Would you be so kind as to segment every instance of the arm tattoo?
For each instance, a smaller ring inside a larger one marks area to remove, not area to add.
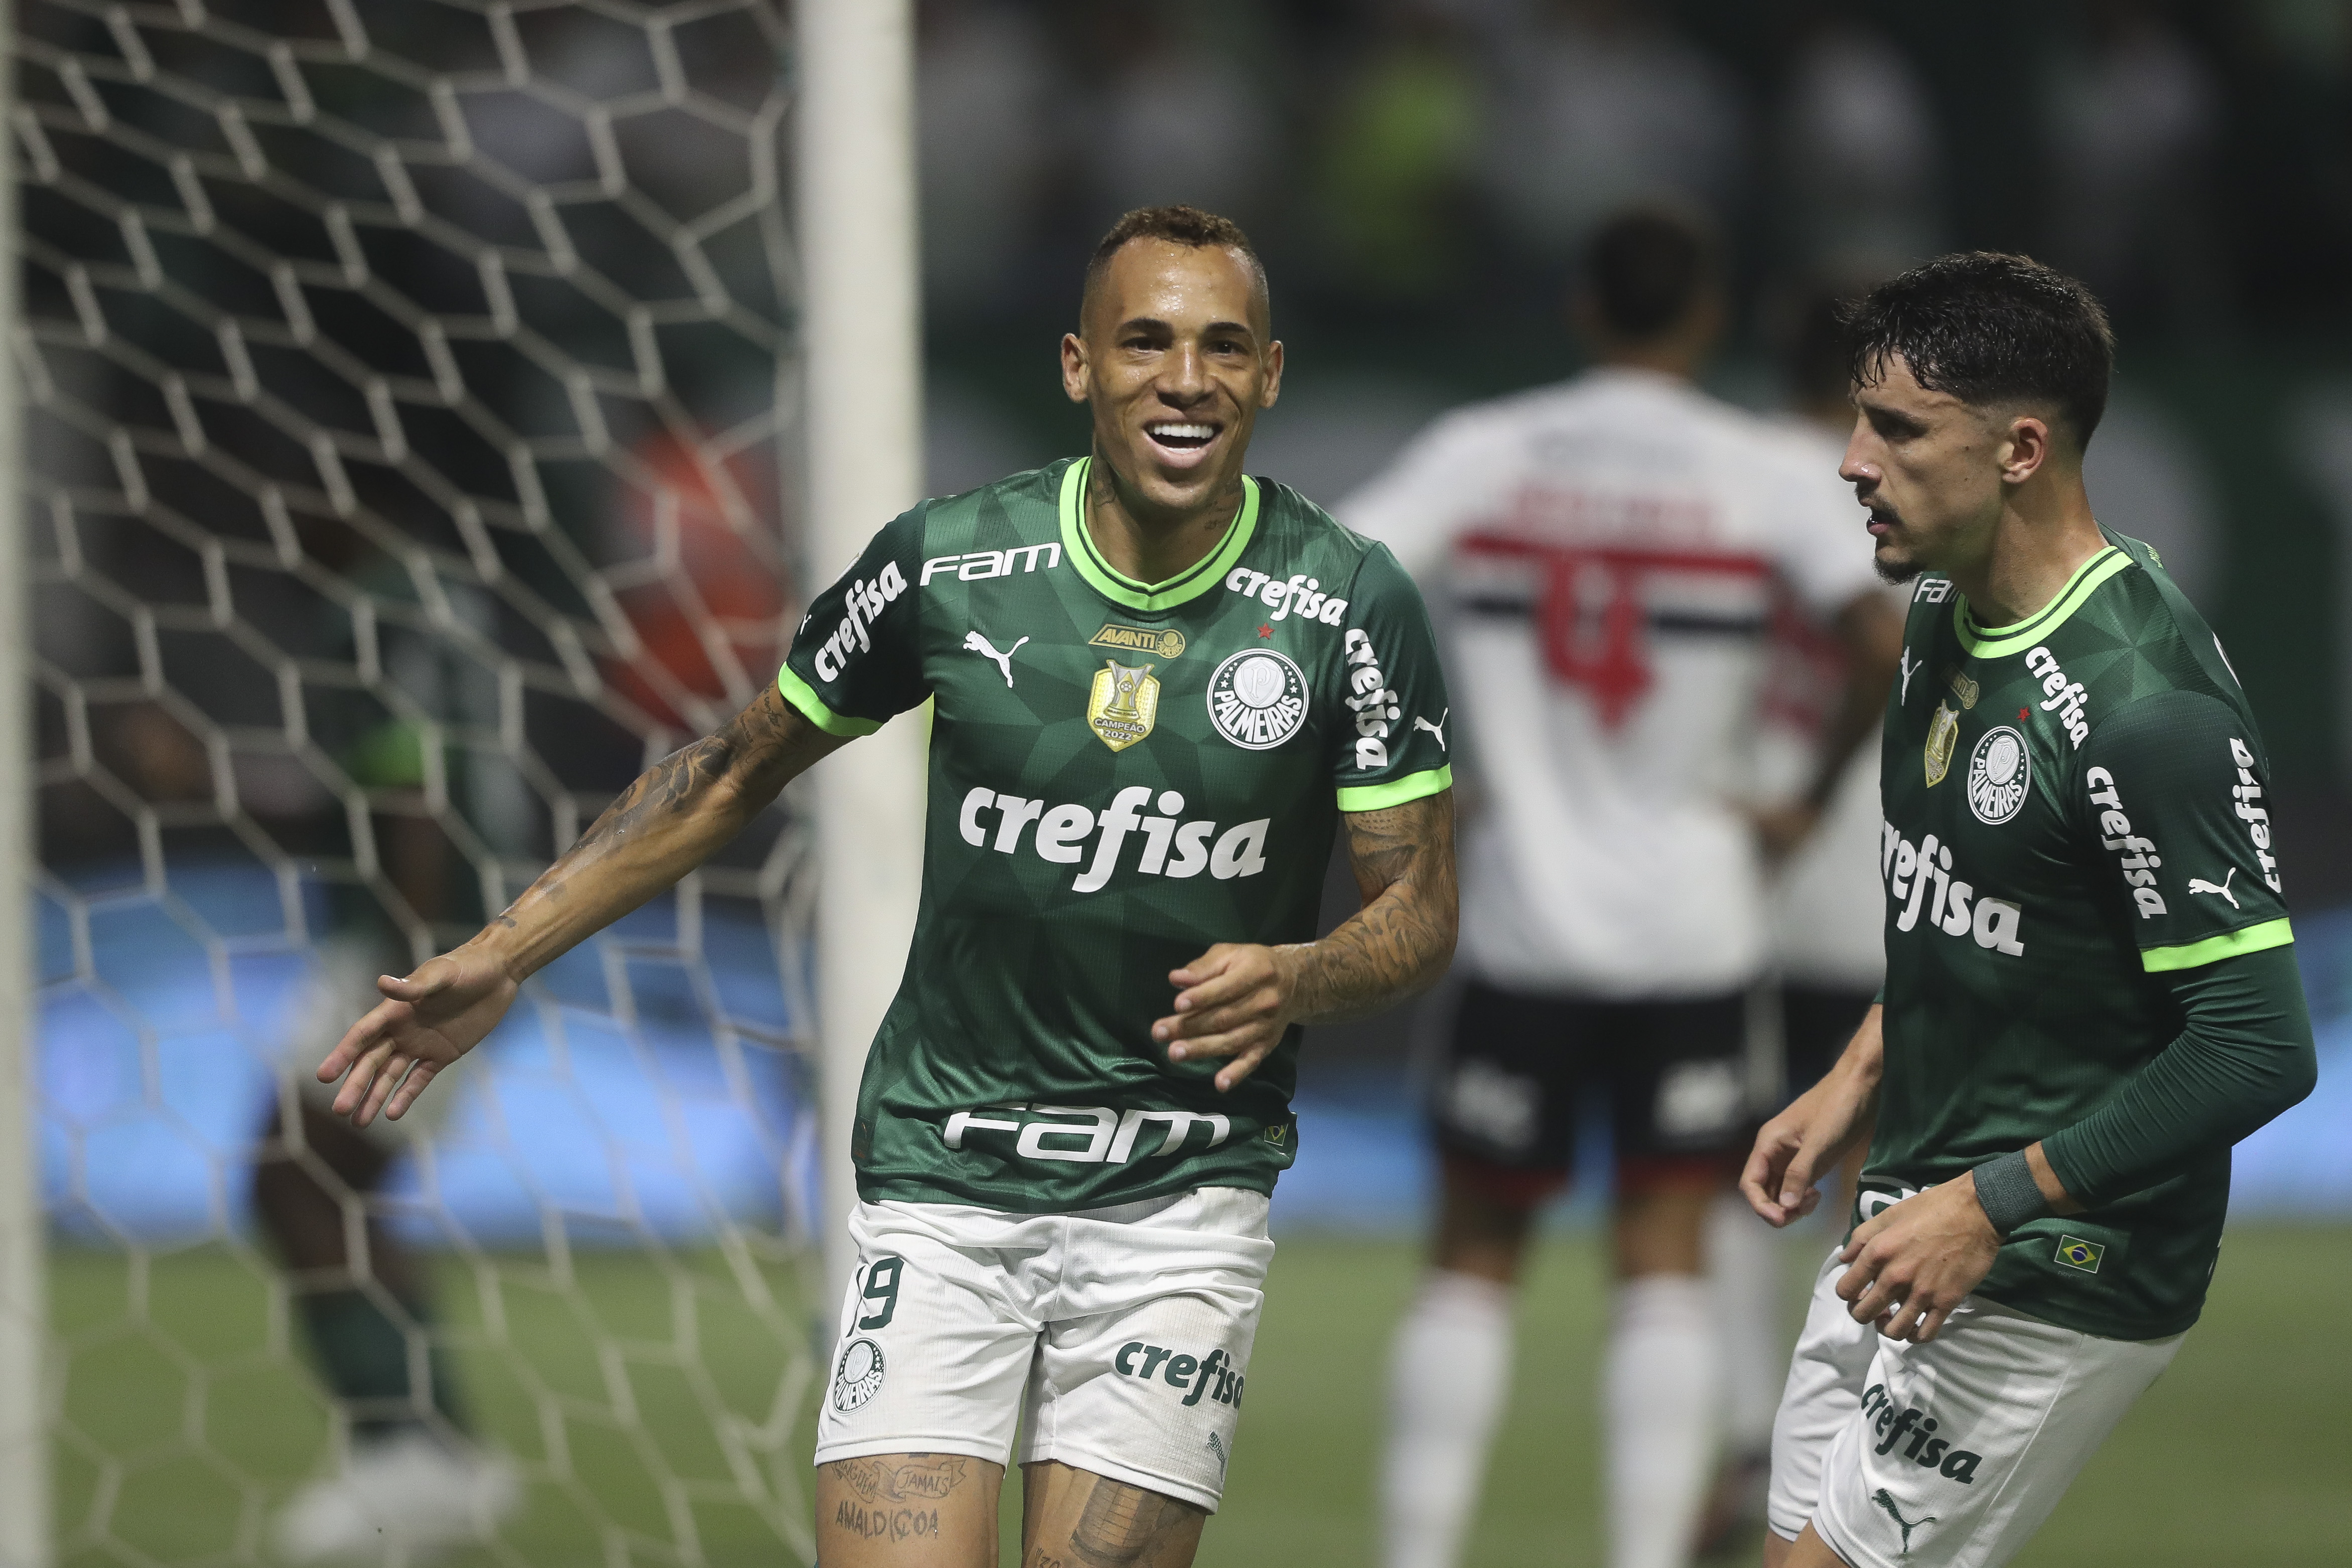
[[[1433,983],[1442,974],[1453,953],[1458,919],[1452,792],[1448,790],[1391,809],[1343,815],[1350,859],[1364,902],[1362,908],[1325,938],[1287,950],[1305,960],[1296,991],[1297,1022],[1329,1022],[1377,1012]]]
[[[500,930],[520,932],[526,972],[676,882],[732,838],[798,773],[844,742],[810,724],[772,686],[715,733],[661,759],[628,786],[566,853],[491,923]],[[550,905],[583,904],[551,917]]]

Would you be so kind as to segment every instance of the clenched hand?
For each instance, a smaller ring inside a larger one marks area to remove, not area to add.
[[[2000,1242],[1978,1199],[1972,1176],[1965,1174],[1892,1205],[1854,1230],[1840,1258],[1851,1266],[1835,1287],[1857,1322],[1876,1324],[1885,1337],[1924,1343],[1933,1340],[1954,1307],[1983,1281],[1997,1257]]]
[[[1289,1022],[1297,973],[1288,950],[1257,945],[1220,943],[1169,977],[1179,989],[1172,1015],[1154,1022],[1153,1041],[1167,1045],[1170,1061],[1220,1058],[1234,1059],[1214,1076],[1216,1090],[1226,1092],[1250,1074],[1279,1042]]]
[[[406,977],[380,977],[376,985],[385,998],[358,1021],[322,1061],[316,1075],[322,1083],[348,1075],[333,1103],[333,1110],[364,1128],[381,1113],[397,1120],[440,1071],[478,1044],[501,1019],[520,988],[503,962],[471,944],[432,959]]]

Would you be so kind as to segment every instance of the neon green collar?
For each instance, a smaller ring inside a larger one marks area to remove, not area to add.
[[[2006,627],[1980,628],[1974,624],[1965,595],[1956,595],[1953,615],[1954,630],[1964,652],[1974,657],[1998,657],[2024,651],[2031,645],[2049,635],[2074,613],[2103,583],[2134,565],[2130,556],[2111,544],[2084,562],[2054,598],[2034,615]]]
[[[1159,584],[1144,584],[1119,572],[1101,557],[1084,521],[1083,503],[1091,457],[1076,460],[1066,472],[1059,492],[1059,522],[1064,547],[1083,579],[1101,595],[1124,607],[1139,612],[1160,612],[1186,603],[1213,587],[1241,557],[1254,537],[1260,511],[1260,488],[1254,479],[1244,476],[1244,497],[1240,509],[1217,548],[1188,570]]]

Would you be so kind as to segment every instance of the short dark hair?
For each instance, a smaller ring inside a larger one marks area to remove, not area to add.
[[[1894,357],[1901,359],[1920,385],[1977,406],[2024,401],[2053,405],[2080,447],[2086,445],[2105,413],[2116,345],[2105,309],[2084,284],[2021,255],[1973,251],[1937,257],[1891,278],[1873,289],[1848,312],[1849,371],[1857,385],[1875,383]]]
[[[1713,231],[1696,216],[1668,206],[1647,204],[1625,210],[1604,222],[1591,238],[1586,250],[1583,280],[1601,326],[1614,337],[1637,342],[1656,338],[1683,322],[1706,292],[1718,285],[1721,252]]]
[[[1156,239],[1188,247],[1228,247],[1244,256],[1253,275],[1257,303],[1270,311],[1270,293],[1265,266],[1244,232],[1232,220],[1184,204],[1136,209],[1124,214],[1099,240],[1087,265],[1081,303],[1081,322],[1114,256],[1128,244],[1139,239]]]

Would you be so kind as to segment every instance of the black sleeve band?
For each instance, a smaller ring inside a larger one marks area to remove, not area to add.
[[[2000,1157],[1974,1168],[1972,1173],[1977,1198],[1997,1234],[2005,1238],[2023,1224],[2047,1216],[2051,1209],[2032,1175],[2026,1154],[2021,1150]]]

